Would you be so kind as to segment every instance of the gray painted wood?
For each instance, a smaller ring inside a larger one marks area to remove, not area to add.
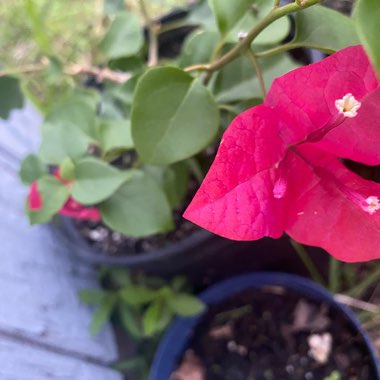
[[[75,256],[55,240],[47,226],[30,226],[23,212],[24,203],[27,190],[19,181],[17,173],[20,159],[35,149],[38,145],[40,116],[28,106],[25,110],[14,112],[7,122],[0,120],[0,255],[0,380],[43,380],[47,379],[88,380],[113,380],[122,379],[119,374],[105,367],[109,363],[117,359],[117,352],[114,337],[110,326],[106,326],[98,336],[92,338],[87,331],[93,311],[80,303],[77,294],[80,289],[97,287],[96,273],[93,269],[75,259]]]
[[[23,343],[18,342],[9,338],[0,336],[0,364],[1,362],[0,376],[1,380],[42,380],[46,379],[53,380],[120,380],[119,374],[107,368],[75,358],[51,352]]]

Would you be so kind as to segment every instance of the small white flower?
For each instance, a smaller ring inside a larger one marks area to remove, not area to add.
[[[356,116],[358,110],[361,106],[361,102],[357,101],[354,96],[350,93],[348,93],[341,99],[336,100],[335,102],[335,106],[339,112],[340,113],[344,115],[345,117],[352,118]]]
[[[247,37],[248,33],[246,32],[241,31],[239,32],[238,33],[238,39],[241,40]]]

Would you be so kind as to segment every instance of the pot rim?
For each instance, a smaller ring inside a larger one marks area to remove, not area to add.
[[[299,276],[286,273],[276,272],[260,272],[258,273],[250,273],[234,277],[220,282],[212,286],[200,294],[200,299],[209,305],[217,303],[246,289],[256,289],[268,285],[283,286],[301,293],[310,298],[325,302],[331,307],[343,314],[365,342],[370,355],[372,364],[377,374],[377,378],[372,380],[380,380],[380,362],[370,339],[366,332],[362,329],[360,323],[353,312],[346,306],[337,302],[331,293],[318,284],[308,279]],[[156,380],[169,379],[170,375],[174,370],[180,357],[185,349],[188,339],[193,329],[201,319],[205,312],[196,316],[187,318],[183,317],[177,317],[165,334],[161,342],[155,355],[150,374],[150,380]]]

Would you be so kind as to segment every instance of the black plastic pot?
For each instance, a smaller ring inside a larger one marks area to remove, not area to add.
[[[287,237],[275,240],[267,238],[252,242],[244,242],[232,241],[212,234],[207,231],[201,229],[181,241],[174,243],[170,243],[165,247],[145,253],[134,253],[126,251],[124,256],[113,256],[105,253],[91,245],[80,233],[73,220],[61,216],[54,219],[50,226],[57,239],[67,246],[72,254],[89,263],[97,265],[124,266],[134,270],[140,270],[146,273],[167,276],[186,274],[196,291],[202,291],[208,286],[224,279],[241,274],[254,271],[277,271],[290,270],[293,274],[308,275],[307,270],[292,248]],[[309,252],[312,259],[322,273],[327,267],[328,256],[323,250],[316,248],[310,248]]]
[[[125,251],[125,255],[114,256],[107,254],[92,246],[80,233],[75,224],[71,219],[64,217],[57,217],[51,225],[52,230],[61,241],[69,247],[71,252],[78,256],[82,259],[93,264],[102,264],[118,266],[125,266],[131,269],[142,270],[147,273],[168,274],[168,275],[182,272],[186,272],[189,267],[194,267],[206,257],[225,250],[234,243],[214,235],[204,230],[199,230],[181,241],[169,244],[162,248],[145,253],[137,253]]]
[[[200,297],[205,303],[209,305],[221,302],[226,299],[245,290],[249,290],[253,291],[268,285],[284,287],[295,291],[307,299],[322,302],[340,314],[348,322],[351,327],[362,339],[368,351],[374,372],[374,377],[370,380],[380,380],[380,364],[371,342],[365,331],[361,327],[360,323],[350,309],[336,302],[332,294],[312,281],[297,276],[281,273],[268,273],[253,273],[232,278],[214,285],[201,294]],[[202,318],[202,314],[197,316],[189,318],[177,318],[172,324],[163,338],[158,349],[151,369],[150,380],[168,380],[171,374],[175,369],[187,346],[193,330]]]

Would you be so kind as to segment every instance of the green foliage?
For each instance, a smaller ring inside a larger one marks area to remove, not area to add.
[[[186,291],[186,278],[177,276],[170,283],[158,278],[142,276],[135,277],[120,269],[106,269],[104,276],[110,286],[110,290],[81,290],[80,295],[81,301],[97,308],[90,326],[91,333],[97,333],[104,324],[114,315],[121,325],[131,337],[139,341],[146,338],[151,338],[161,334],[175,316],[192,316],[205,311],[205,306],[197,297]],[[123,285],[120,285],[120,276],[126,277],[127,281],[122,281]]]
[[[145,163],[158,164],[169,164],[190,157],[205,148],[215,137],[218,130],[219,119],[218,110],[211,94],[208,89],[188,74],[177,68],[171,67],[149,69],[140,79],[135,92],[132,110],[132,134],[136,149]]]
[[[206,63],[210,61],[212,57],[213,50],[219,39],[219,34],[214,31],[202,31],[196,30],[187,37],[182,48],[181,56],[178,63],[182,67],[184,67],[199,63]]]
[[[342,378],[340,372],[336,371],[333,371],[330,375],[325,378],[324,380],[341,380]]]
[[[30,155],[26,156],[22,162],[19,174],[22,181],[25,185],[29,185],[43,176],[43,175],[48,174],[47,168],[37,155],[33,154],[28,154]]]
[[[118,189],[112,196],[101,203],[99,207],[104,223],[112,229],[127,235],[135,237],[145,236],[168,231],[173,228],[169,203],[164,192],[151,177],[140,171],[136,171],[133,176]]]
[[[135,172],[131,170],[127,171],[122,171],[117,169],[98,159],[87,157],[77,162],[74,169],[75,175],[75,180],[72,189],[72,195],[75,200],[85,205],[89,205],[98,203],[110,197],[124,183],[132,179]]]
[[[117,14],[110,27],[99,46],[100,50],[110,59],[132,56],[139,52],[143,45],[143,34],[140,25],[138,16],[136,14],[127,12]]]
[[[238,0],[234,1],[224,0],[209,0],[210,6],[213,10],[217,21],[218,27],[224,42],[237,43],[239,32],[246,33],[265,16],[270,12],[273,6],[272,1],[262,0]],[[260,33],[255,41],[255,45],[266,45],[274,43],[278,43],[288,35],[290,28],[290,21],[286,18],[281,18],[273,23]]]
[[[243,56],[235,60],[219,71],[216,77],[213,90],[215,94],[216,100],[220,103],[227,103],[256,98],[261,98],[262,94],[259,84],[258,78],[254,70],[252,70],[252,65],[248,58]],[[268,87],[273,79],[300,66],[294,62],[291,58],[286,55],[281,55],[274,57],[264,58],[259,61],[261,66],[266,68],[263,74],[265,83]]]
[[[27,21],[35,45],[37,70],[31,81],[27,70],[19,75],[22,90],[46,112],[42,128],[42,141],[38,154],[25,158],[20,171],[21,180],[28,185],[37,180],[42,183],[44,208],[40,211],[29,213],[33,223],[49,221],[69,196],[81,205],[95,207],[100,211],[102,222],[112,230],[133,237],[167,233],[175,227],[174,218],[184,207],[194,181],[201,182],[212,159],[207,152],[214,151],[222,132],[237,114],[262,101],[263,96],[259,78],[269,87],[275,78],[297,67],[286,51],[299,46],[314,47],[329,53],[358,41],[352,20],[334,11],[318,6],[303,9],[295,17],[296,32],[293,41],[282,43],[289,35],[289,11],[278,18],[273,16],[282,6],[274,8],[274,2],[263,0],[203,0],[193,6],[185,18],[156,26],[152,12],[156,5],[147,1],[147,13],[134,1],[106,0],[92,19],[94,24],[88,28],[89,38],[88,53],[83,60],[71,61],[57,47],[50,17],[60,7],[44,0],[27,0],[22,14]],[[0,115],[8,115],[10,109],[22,105],[18,80],[10,76],[0,76]],[[170,30],[191,25],[194,29],[182,44],[179,55],[170,59],[161,57],[162,46],[158,46]],[[153,333],[153,325],[165,324],[168,318],[159,311],[163,308],[161,301],[153,305],[146,317],[146,328]],[[256,37],[247,43],[241,35],[256,30]],[[247,48],[258,58],[259,70],[248,57]],[[47,172],[58,168],[62,178],[60,182]],[[177,301],[168,302],[174,310],[181,297],[177,295]],[[130,324],[129,312],[123,312],[125,323]],[[290,6],[296,12],[296,3]]]
[[[296,34],[294,38],[289,44],[298,47],[307,47],[321,50],[327,53],[332,53],[336,51],[352,45],[359,44],[359,41],[352,19],[338,12],[322,6],[316,6],[296,14]]]
[[[13,77],[7,76],[3,76],[5,77],[0,77],[0,118],[7,119],[9,115],[11,110],[17,108],[21,108],[23,105],[23,96],[20,89],[19,80]]]
[[[360,38],[361,43],[363,44],[371,59],[378,74],[380,75],[380,41],[378,37],[380,13],[380,8],[378,0],[357,0],[356,7],[354,13],[355,24],[357,32]]]

